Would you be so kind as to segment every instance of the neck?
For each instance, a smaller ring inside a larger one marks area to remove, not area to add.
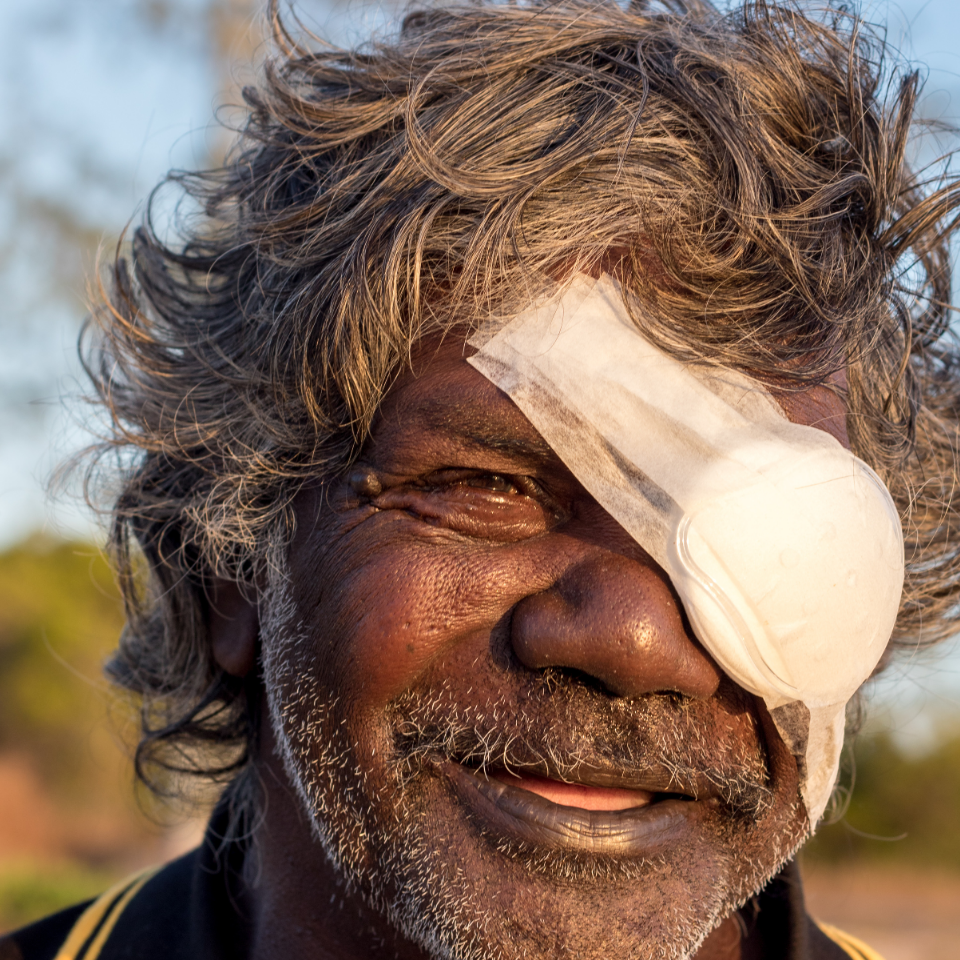
[[[725,919],[707,938],[695,955],[694,960],[754,960],[752,953],[745,946],[742,936],[740,926],[735,915]]]
[[[245,886],[249,892],[253,922],[249,960],[369,960],[373,957],[388,957],[400,960],[429,960],[426,954],[397,933],[380,914],[370,909],[356,890],[350,890],[313,835],[308,818],[270,744],[261,753],[270,760],[260,762],[265,813],[256,829],[244,873]]]

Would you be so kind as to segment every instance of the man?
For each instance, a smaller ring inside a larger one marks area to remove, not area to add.
[[[932,641],[952,630],[957,600],[956,506],[957,352],[945,335],[955,189],[927,187],[905,164],[917,79],[883,75],[883,45],[842,11],[815,18],[762,2],[723,16],[704,2],[620,5],[572,2],[444,8],[409,15],[397,37],[353,53],[301,45],[276,21],[281,55],[267,66],[238,149],[223,170],[173,177],[198,204],[181,243],[165,244],[146,224],[117,268],[87,356],[126,471],[114,504],[114,542],[130,617],[109,674],[144,700],[138,773],[168,792],[191,775],[226,786],[201,850],[5,940],[6,957],[493,958],[838,958],[873,954],[807,918],[793,855],[821,819],[835,778],[845,705],[894,642]]]

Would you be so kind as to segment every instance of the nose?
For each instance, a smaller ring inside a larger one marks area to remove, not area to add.
[[[533,669],[556,667],[576,669],[598,680],[614,695],[629,697],[647,693],[671,691],[703,699],[715,693],[722,673],[686,631],[678,603],[660,571],[649,564],[616,553],[602,552],[584,558],[566,570],[548,590],[521,600],[514,609],[511,627],[512,647],[522,663]]]

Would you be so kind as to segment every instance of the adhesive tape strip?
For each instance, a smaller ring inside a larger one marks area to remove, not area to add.
[[[727,368],[684,365],[649,343],[631,319],[618,284],[607,275],[596,281],[580,275],[559,295],[539,303],[470,341],[480,349],[468,362],[509,395],[583,485],[664,569],[676,587],[697,637],[731,678],[764,700],[772,711],[798,701],[836,730],[838,712],[878,663],[895,623],[903,580],[902,530],[891,496],[872,470],[822,429],[791,423],[760,383]],[[804,796],[812,822],[819,817],[834,779],[821,770],[806,777],[823,796]],[[837,765],[838,743],[817,763]],[[794,741],[818,741],[818,737],[791,731]]]

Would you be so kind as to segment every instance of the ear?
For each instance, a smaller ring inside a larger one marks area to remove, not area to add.
[[[218,665],[228,674],[241,678],[246,676],[255,668],[259,633],[259,613],[256,601],[248,596],[235,581],[214,579],[207,589],[208,605],[208,625],[213,656]]]

